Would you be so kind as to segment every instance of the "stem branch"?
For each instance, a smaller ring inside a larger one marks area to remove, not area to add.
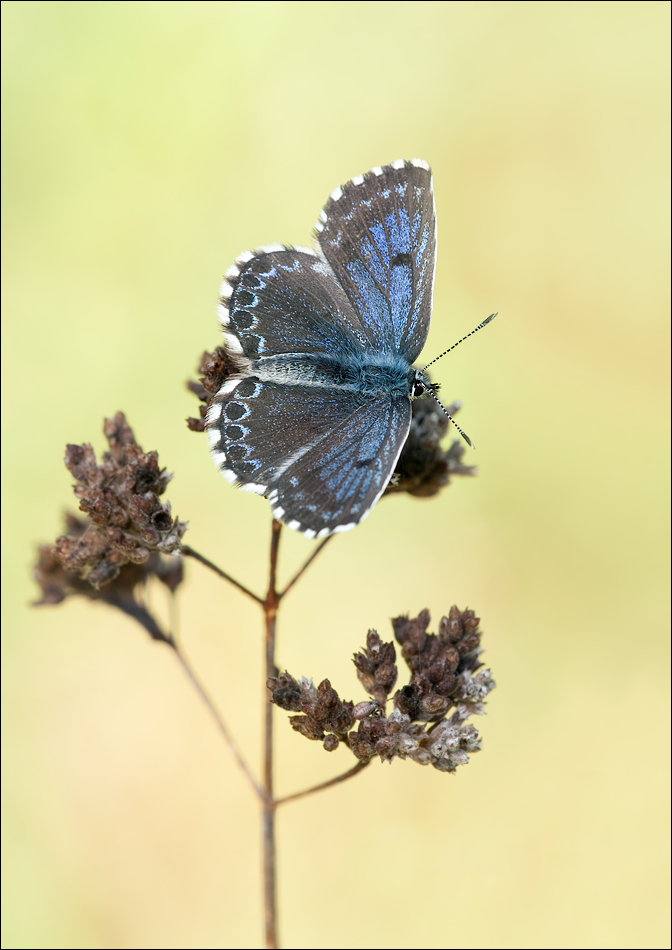
[[[211,713],[217,725],[239,766],[245,775],[257,796],[263,800],[263,793],[253,776],[238,747],[216,707],[197,677],[186,658],[177,645],[173,643],[176,656],[182,667]]]
[[[275,806],[277,806],[306,796],[341,783],[359,773],[369,765],[371,760],[360,761],[352,768],[346,772],[334,778],[302,791],[275,800]]]
[[[238,589],[261,605],[265,604],[264,600],[241,583],[236,580],[226,572],[188,545],[182,545],[181,552],[184,556],[191,557],[198,561],[216,573],[217,575],[226,580]]]
[[[303,565],[285,587],[279,595],[281,600],[297,582],[323,549],[326,544],[332,539],[333,535],[329,535],[319,544]]]

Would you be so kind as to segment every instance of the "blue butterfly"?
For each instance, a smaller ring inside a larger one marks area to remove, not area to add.
[[[436,390],[423,373],[412,366],[423,348],[429,329],[436,257],[436,220],[431,171],[426,161],[414,159],[372,169],[333,191],[316,224],[316,249],[271,245],[241,254],[227,271],[220,289],[218,312],[228,351],[237,371],[227,379],[208,410],[206,424],[213,460],[224,478],[244,489],[267,497],[275,517],[311,539],[352,529],[370,512],[388,485],[411,425],[411,399]]]

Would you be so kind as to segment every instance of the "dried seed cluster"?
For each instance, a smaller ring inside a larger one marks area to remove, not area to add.
[[[99,588],[117,578],[122,567],[129,564],[143,565],[153,553],[176,554],[180,549],[180,541],[188,523],[172,517],[169,502],[162,503],[159,496],[164,493],[171,476],[159,466],[157,452],[143,453],[123,413],[119,412],[113,418],[104,420],[104,432],[110,447],[98,465],[91,444],[66,446],[65,464],[75,479],[74,491],[81,511],[87,514],[88,524],[84,531],[74,530],[74,523],[70,521],[68,534],[59,537],[49,555],[67,572],[87,581],[93,588]]]
[[[77,571],[67,571],[54,556],[54,548],[50,545],[40,545],[38,549],[38,559],[33,569],[33,575],[41,590],[41,597],[34,606],[55,605],[72,596],[82,596],[90,600],[99,601],[117,608],[140,623],[153,639],[172,643],[170,636],[165,633],[142,602],[142,590],[150,577],[155,577],[173,593],[183,580],[183,561],[181,557],[164,557],[154,552],[142,563],[129,562],[121,566],[116,577],[100,588],[95,588]],[[83,538],[89,526],[86,521],[68,513],[66,517],[67,536],[72,539]]]
[[[484,699],[495,685],[488,670],[481,670],[479,621],[471,610],[461,611],[454,605],[447,616],[441,619],[438,634],[428,634],[429,612],[425,609],[415,618],[399,617],[392,620],[395,635],[411,673],[410,682],[394,693],[392,711],[387,716],[385,707],[398,676],[394,643],[384,643],[375,630],[369,631],[366,648],[353,656],[358,678],[372,699],[356,704],[341,700],[327,679],[316,688],[309,679],[295,680],[288,672],[267,680],[272,702],[284,709],[301,714],[290,718],[292,728],[307,738],[321,741],[325,749],[332,751],[344,743],[358,759],[367,761],[376,755],[390,763],[394,758],[409,759],[424,765],[430,764],[440,771],[451,772],[468,761],[468,754],[481,748],[480,738],[474,726],[465,722],[471,715],[484,713]]]
[[[442,449],[440,443],[448,430],[449,421],[434,400],[428,397],[414,400],[412,404],[412,419],[409,434],[396,465],[394,474],[384,494],[406,492],[417,497],[431,497],[449,484],[451,475],[472,476],[476,474],[476,467],[463,464],[462,459],[466,449],[461,440],[454,440],[447,450]],[[455,403],[447,407],[448,413],[454,416],[460,407],[460,403]]]

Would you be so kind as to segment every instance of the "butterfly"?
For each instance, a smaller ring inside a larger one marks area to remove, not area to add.
[[[218,313],[227,352],[237,369],[223,384],[207,411],[206,424],[213,460],[223,476],[238,487],[267,497],[275,518],[312,539],[354,528],[369,513],[387,487],[411,426],[411,399],[437,389],[420,370],[412,368],[426,341],[431,316],[436,252],[436,219],[431,170],[425,160],[413,159],[376,167],[333,191],[315,226],[316,249],[275,244],[241,254],[226,272],[220,290]]]

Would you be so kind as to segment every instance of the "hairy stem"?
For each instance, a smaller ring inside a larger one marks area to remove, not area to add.
[[[272,524],[268,590],[264,604],[265,620],[265,674],[263,687],[264,703],[263,813],[262,818],[265,937],[267,950],[274,950],[278,947],[277,926],[276,847],[275,836],[275,810],[273,774],[273,708],[266,686],[266,681],[277,674],[275,663],[276,618],[280,598],[276,588],[278,553],[282,524],[275,519]]]
[[[275,800],[275,806],[277,806],[309,795],[319,791],[336,785],[356,775],[368,766],[371,760],[360,761],[352,768],[346,772],[334,778],[302,791]]]
[[[234,586],[243,593],[259,604],[265,605],[265,601],[260,597],[219,567],[188,545],[182,545],[181,549],[181,554],[188,557],[191,557],[207,567]]]

